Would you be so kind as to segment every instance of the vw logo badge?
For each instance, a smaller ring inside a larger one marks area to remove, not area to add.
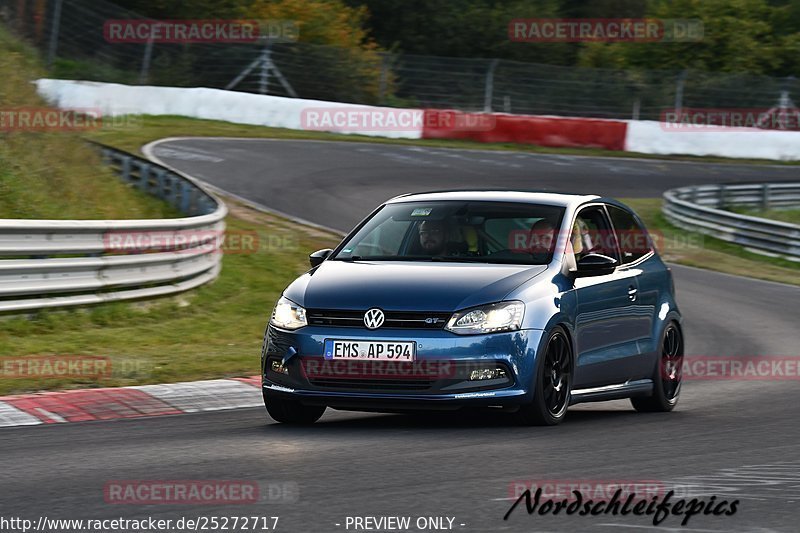
[[[374,308],[366,312],[364,319],[365,324],[368,329],[373,330],[380,328],[384,324],[385,316],[382,310]]]

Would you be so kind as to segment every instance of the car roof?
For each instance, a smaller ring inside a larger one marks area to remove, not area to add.
[[[597,201],[601,197],[594,195],[587,195],[534,191],[504,190],[461,190],[451,191],[438,191],[408,194],[393,198],[386,203],[449,201],[490,201],[516,203],[526,203],[550,205],[566,207],[574,207],[590,201]]]

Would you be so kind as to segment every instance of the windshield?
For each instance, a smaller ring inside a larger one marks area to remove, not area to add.
[[[375,261],[442,261],[519,264],[548,264],[552,258],[556,229],[560,227],[564,211],[562,207],[534,204],[490,202],[441,201],[437,202],[411,202],[386,205],[343,245],[333,259],[344,261],[368,260]]]

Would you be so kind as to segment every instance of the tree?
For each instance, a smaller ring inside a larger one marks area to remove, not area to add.
[[[699,19],[703,22],[704,34],[699,42],[656,42],[588,43],[580,53],[579,64],[586,66],[665,70],[695,69],[705,71],[742,72],[772,74],[781,69],[781,39],[775,35],[773,25],[776,8],[770,5],[764,0],[656,0],[649,3],[647,17],[663,19]]]

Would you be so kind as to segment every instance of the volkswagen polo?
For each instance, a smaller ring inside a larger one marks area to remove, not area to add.
[[[668,411],[674,409],[680,395],[683,337],[671,273],[659,256],[640,218],[622,202],[596,196],[504,191],[453,191],[405,195],[390,200],[376,209],[333,249],[321,250],[310,255],[311,269],[292,283],[278,300],[267,326],[262,352],[263,399],[271,417],[283,423],[314,423],[327,408],[383,412],[480,407],[513,411],[521,423],[553,425],[563,420],[570,405],[582,402],[629,398],[638,411]]]

